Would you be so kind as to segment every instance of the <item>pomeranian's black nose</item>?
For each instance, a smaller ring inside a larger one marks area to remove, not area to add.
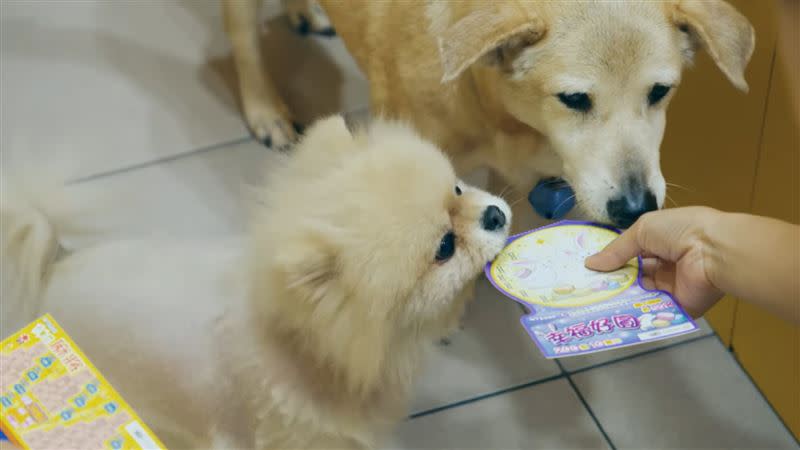
[[[506,223],[506,217],[500,208],[492,204],[491,206],[487,207],[482,216],[481,221],[482,228],[488,231],[495,231],[503,228]]]

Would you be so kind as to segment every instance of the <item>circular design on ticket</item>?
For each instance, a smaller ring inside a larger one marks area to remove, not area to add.
[[[637,281],[639,269],[638,259],[634,258],[625,266],[617,271],[605,273],[592,271],[584,267],[584,262],[587,257],[599,251],[620,235],[616,231],[596,225],[580,224],[565,224],[538,229],[517,237],[505,247],[490,266],[488,273],[491,282],[508,296],[525,303],[555,308],[579,307],[599,302],[618,295]]]

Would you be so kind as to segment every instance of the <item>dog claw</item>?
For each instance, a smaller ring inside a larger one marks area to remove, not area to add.
[[[271,119],[266,121],[262,121],[262,125],[250,128],[255,138],[266,147],[281,152],[286,152],[291,149],[298,136],[302,126],[282,119]]]
[[[314,34],[325,37],[335,37],[337,34],[334,28],[331,27],[327,27],[317,31],[313,31]]]
[[[261,141],[262,144],[266,147],[271,149],[272,147],[272,140],[271,136],[265,136]]]
[[[334,28],[328,25],[315,24],[304,14],[290,15],[294,19],[290,21],[295,31],[302,36],[314,35],[331,38],[336,36],[336,32]]]

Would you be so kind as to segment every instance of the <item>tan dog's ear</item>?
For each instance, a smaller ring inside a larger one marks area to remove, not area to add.
[[[504,56],[531,45],[541,39],[545,31],[545,26],[542,20],[533,16],[518,5],[508,2],[486,1],[483,5],[454,23],[445,25],[437,22],[442,18],[431,17],[431,31],[437,38],[443,72],[442,83],[454,80],[470,66],[480,59],[485,57],[488,63],[500,63]]]
[[[744,76],[744,71],[751,58],[755,45],[755,32],[748,19],[726,2],[721,0],[680,0],[674,4],[672,19],[676,25],[689,32],[693,39],[697,39],[702,47],[706,50],[716,64],[734,86],[743,91],[748,92],[748,86]]]

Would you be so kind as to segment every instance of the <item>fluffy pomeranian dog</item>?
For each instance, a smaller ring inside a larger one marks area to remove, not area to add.
[[[267,185],[257,189],[249,235],[216,241],[132,240],[109,242],[58,254],[58,231],[70,223],[62,202],[24,190],[8,190],[2,198],[3,332],[6,336],[39,314],[50,312],[169,448],[238,448],[279,449],[374,448],[392,425],[403,418],[424,349],[453,329],[464,309],[462,290],[503,247],[509,230],[510,207],[501,199],[459,181],[445,155],[402,125],[377,121],[368,129],[351,133],[340,116],[315,124],[282,168],[272,168]]]

